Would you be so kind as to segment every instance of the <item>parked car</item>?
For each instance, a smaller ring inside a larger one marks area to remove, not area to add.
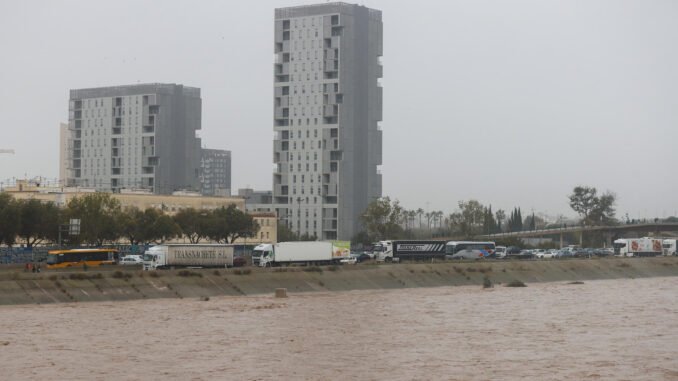
[[[559,250],[556,255],[556,258],[569,258],[573,257],[573,251],[564,249],[563,250]]]
[[[576,258],[585,258],[590,256],[586,250],[581,248],[576,248],[574,251],[573,256]]]
[[[507,254],[518,254],[522,251],[521,250],[519,247],[515,246],[511,246],[507,248],[506,251]]]
[[[340,263],[345,264],[356,264],[357,262],[357,256],[356,256],[352,254],[348,258],[344,258],[340,260]]]
[[[233,267],[239,267],[246,266],[248,262],[246,257],[242,256],[238,256],[233,258]]]
[[[539,251],[534,255],[538,258],[548,259],[555,258],[557,257],[557,251],[554,249],[548,249],[550,250]]]
[[[613,249],[609,248],[602,248],[596,250],[596,255],[601,257],[613,255],[614,253]]]
[[[119,264],[122,265],[138,265],[143,264],[143,260],[142,260],[141,256],[135,255],[128,255],[119,260]]]
[[[360,263],[361,262],[373,259],[373,257],[369,254],[365,252],[364,252],[354,257],[356,258],[356,262]]]

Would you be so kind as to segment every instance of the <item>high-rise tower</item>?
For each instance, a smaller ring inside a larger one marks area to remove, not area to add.
[[[69,163],[66,179],[67,185],[93,187],[101,191],[118,192],[124,188],[144,188],[156,193],[168,194],[181,189],[200,191],[200,139],[196,137],[196,131],[201,129],[201,106],[200,89],[173,84],[140,84],[123,86],[71,90],[69,105],[69,125],[70,135],[68,143]]]
[[[382,118],[382,89],[378,82],[382,75],[381,57],[383,49],[381,11],[345,3],[326,3],[322,4],[276,9],[274,47],[276,58],[274,66],[274,161],[276,168],[273,177],[273,200],[281,223],[286,223],[295,232],[317,236],[321,240],[348,240],[362,229],[358,218],[368,203],[381,196],[382,182],[378,167],[382,161],[382,133],[378,123]]]

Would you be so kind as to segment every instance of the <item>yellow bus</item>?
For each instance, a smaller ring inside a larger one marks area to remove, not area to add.
[[[118,251],[113,249],[73,249],[71,250],[59,250],[49,251],[46,262],[48,268],[81,267],[85,264],[88,266],[98,266],[104,264],[118,264]]]

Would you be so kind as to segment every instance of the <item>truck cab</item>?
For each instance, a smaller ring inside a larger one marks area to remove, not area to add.
[[[380,241],[373,246],[373,256],[377,261],[382,262],[389,262],[393,260],[393,241]]]
[[[506,249],[508,249],[504,246],[496,246],[495,249],[495,254],[497,259],[501,258],[505,258],[507,253],[506,254]]]
[[[142,266],[143,270],[156,270],[161,267],[165,266],[167,262],[167,250],[166,246],[153,246],[144,252],[143,259],[143,264]]]
[[[274,261],[274,244],[260,244],[253,249],[252,254],[252,265],[257,266],[266,267],[270,263]]]

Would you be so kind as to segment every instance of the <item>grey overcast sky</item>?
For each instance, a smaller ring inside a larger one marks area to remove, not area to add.
[[[661,217],[678,214],[678,48],[678,1],[557,1],[421,1],[365,0],[361,4],[384,11],[384,65],[383,160],[383,192],[408,207],[453,212],[458,200],[476,199],[497,209],[521,206],[524,215],[530,211],[573,216],[566,199],[575,185],[583,184],[618,193],[618,216]],[[0,154],[0,180],[39,176],[58,177],[58,125],[67,121],[69,89],[156,82],[177,83],[200,88],[203,102],[202,137],[205,147],[232,150],[232,188],[272,189],[273,16],[275,7],[313,4],[307,1],[51,1],[5,0],[0,3],[0,148],[16,149],[15,155]]]

